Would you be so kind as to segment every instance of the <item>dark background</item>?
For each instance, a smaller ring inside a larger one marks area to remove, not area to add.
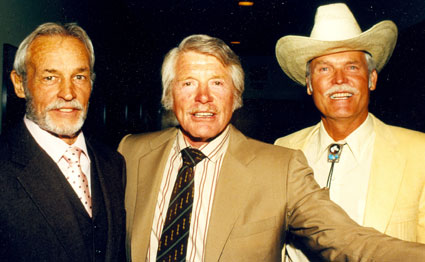
[[[167,51],[174,47],[186,36],[197,33],[207,34],[223,39],[240,57],[246,73],[246,88],[243,108],[235,112],[232,122],[249,136],[271,143],[277,138],[318,122],[320,117],[304,87],[298,86],[284,75],[275,58],[275,44],[280,37],[290,34],[308,36],[313,25],[314,15],[318,6],[336,1],[297,1],[293,0],[279,1],[255,1],[252,7],[241,7],[235,0],[211,1],[179,0],[171,1],[118,0],[90,1],[69,1],[63,0],[63,19],[55,22],[76,22],[85,29],[93,41],[96,57],[95,69],[97,76],[94,87],[85,132],[91,132],[115,148],[124,134],[161,130],[161,112],[160,99],[161,93],[160,70],[162,60]],[[423,61],[425,57],[425,0],[403,1],[394,0],[346,1],[363,31],[386,19],[393,20],[399,27],[399,38],[392,58],[379,75],[377,90],[372,93],[370,111],[387,123],[418,130],[425,131],[425,90]],[[22,101],[10,98],[13,92],[9,97],[3,120],[3,130],[11,126],[13,121],[21,121],[23,113]],[[241,41],[239,45],[232,45],[230,41]]]

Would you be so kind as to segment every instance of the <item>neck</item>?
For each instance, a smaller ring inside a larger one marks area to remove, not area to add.
[[[322,121],[325,128],[325,129],[331,138],[335,141],[343,140],[344,139],[357,129],[366,119],[368,115],[366,113],[366,115],[360,118],[352,119],[346,119],[342,118],[334,119],[322,116]]]
[[[59,135],[51,132],[47,130],[46,131],[55,136],[59,138],[63,141],[69,145],[70,145],[74,144],[77,139],[79,134],[81,131],[81,130],[76,133],[73,135],[69,136],[63,135]]]

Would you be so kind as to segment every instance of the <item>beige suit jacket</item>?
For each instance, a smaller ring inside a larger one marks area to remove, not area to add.
[[[376,133],[370,178],[365,211],[364,226],[373,227],[386,234],[405,240],[425,243],[425,134],[418,132],[398,127],[387,125],[375,117],[371,115]],[[290,148],[304,150],[312,134],[319,128],[319,124],[313,126],[276,140],[275,144]]]
[[[425,261],[425,246],[414,243],[404,243],[382,235],[373,229],[361,228],[348,218],[346,214],[328,198],[328,192],[319,188],[314,180],[312,171],[308,166],[302,152],[265,144],[248,138],[231,126],[229,146],[223,162],[218,181],[206,242],[206,261],[280,261],[282,248],[288,231],[300,237],[314,250],[331,261],[401,261],[405,259],[412,261]],[[125,136],[118,149],[126,158],[128,175],[125,201],[127,213],[127,249],[132,261],[145,261],[148,249],[156,202],[165,165],[177,133],[176,127],[155,133]]]

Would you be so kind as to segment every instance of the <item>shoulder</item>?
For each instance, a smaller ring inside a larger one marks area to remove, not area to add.
[[[245,136],[237,130],[233,129],[237,132],[233,132],[231,138],[229,146],[229,149],[232,155],[236,156],[237,158],[246,160],[251,159],[256,163],[261,162],[265,165],[277,165],[286,164],[294,157],[298,158],[299,157],[304,158],[303,154],[301,151],[279,146],[274,145],[262,142]]]
[[[125,156],[130,155],[142,155],[150,151],[154,148],[159,146],[169,141],[170,139],[175,137],[178,129],[173,127],[174,128],[170,128],[163,130],[149,133],[133,134],[126,135],[121,141],[118,148],[118,152]]]
[[[15,163],[24,164],[24,165],[33,159],[39,157],[40,154],[46,154],[37,143],[26,128],[22,122],[5,130],[0,136],[0,159],[3,161],[11,161]]]
[[[115,150],[109,146],[102,142],[96,139],[92,138],[87,138],[86,141],[87,146],[92,152],[95,156],[97,158],[102,159],[102,161],[108,161],[121,160],[122,156]]]
[[[301,148],[305,141],[310,135],[315,128],[319,126],[318,125],[314,125],[300,130],[286,136],[276,139],[275,143],[273,144],[280,146],[292,148]]]
[[[0,161],[4,160],[3,161],[7,159],[9,155],[10,149],[9,147],[11,146],[8,142],[8,140],[5,135],[0,135]]]
[[[403,144],[408,145],[416,145],[425,146],[425,138],[425,133],[405,128],[386,124],[379,119],[375,118],[375,128],[377,136],[383,136],[389,139],[393,139],[397,142],[402,146]]]

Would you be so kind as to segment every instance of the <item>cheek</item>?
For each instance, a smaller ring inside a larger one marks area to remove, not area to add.
[[[90,98],[91,92],[92,90],[91,85],[87,85],[89,86],[82,86],[77,88],[78,96],[81,101],[88,102],[89,98]]]
[[[174,111],[178,111],[184,109],[186,102],[185,102],[187,98],[186,98],[182,95],[178,93],[174,93],[173,96],[173,109]]]
[[[53,102],[54,102],[54,97],[50,94],[47,92],[33,92],[31,93],[33,106],[40,111],[47,107],[47,106]]]

